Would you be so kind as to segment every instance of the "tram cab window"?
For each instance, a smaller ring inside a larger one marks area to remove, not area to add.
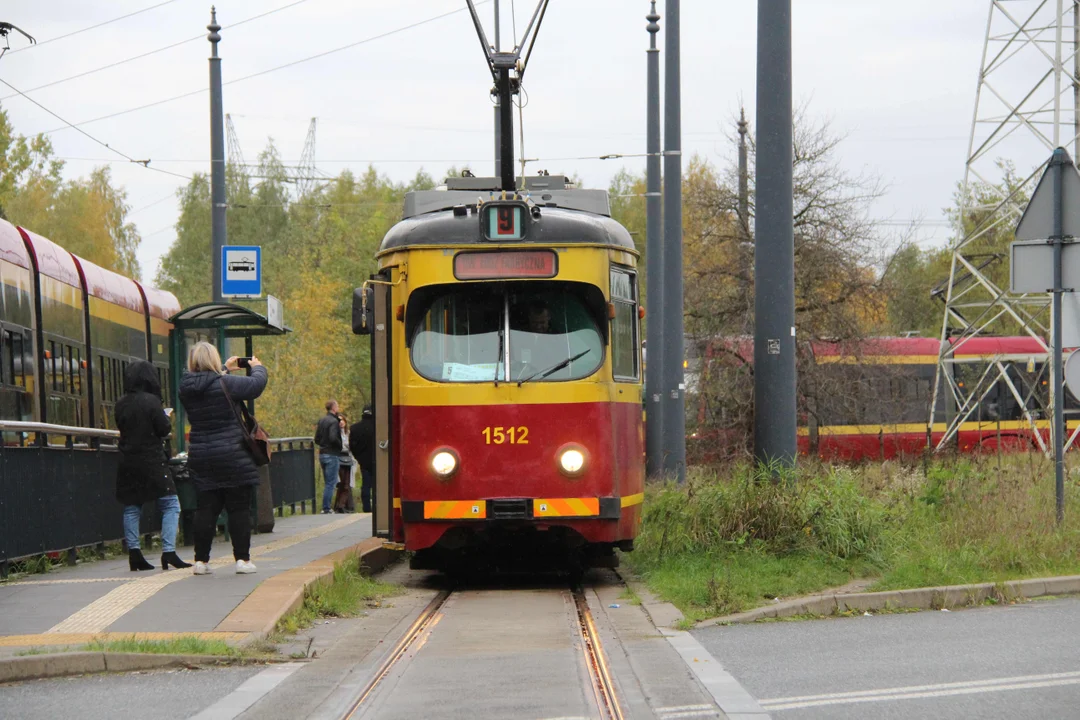
[[[425,302],[425,297],[415,297],[409,313],[411,333],[410,352],[413,366],[422,377],[439,382],[475,382],[512,381],[549,382],[584,378],[595,372],[603,362],[603,339],[594,315],[589,309],[585,299],[563,288],[555,290],[551,284],[522,284],[456,286],[438,291]],[[507,356],[510,361],[509,374],[503,364]],[[551,369],[568,359],[566,366],[556,370]]]

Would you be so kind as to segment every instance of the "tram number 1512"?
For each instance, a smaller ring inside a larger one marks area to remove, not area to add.
[[[486,444],[528,444],[528,439],[529,429],[523,426],[506,428],[501,427],[487,427],[482,430]]]

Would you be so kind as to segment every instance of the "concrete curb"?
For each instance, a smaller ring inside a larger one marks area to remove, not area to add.
[[[878,592],[815,595],[790,600],[732,615],[704,620],[696,624],[697,628],[725,624],[745,623],[801,615],[813,615],[826,616],[852,612],[910,609],[943,609],[969,607],[991,598],[1007,601],[1051,595],[1080,594],[1080,576],[1058,577],[1008,581],[997,583],[983,583]]]
[[[401,555],[401,551],[385,548],[382,538],[368,538],[362,542],[269,578],[261,584],[249,595],[215,628],[215,632],[240,632],[248,634],[238,645],[246,646],[265,638],[273,633],[281,618],[302,606],[306,589],[313,584],[333,576],[335,565],[356,557],[361,565],[371,573],[375,573],[383,569]]]
[[[0,659],[0,684],[18,681],[105,672],[118,672],[160,669],[174,667],[194,667],[210,665],[228,665],[246,662],[260,662],[264,661],[202,655],[179,655],[105,652],[61,652]]]

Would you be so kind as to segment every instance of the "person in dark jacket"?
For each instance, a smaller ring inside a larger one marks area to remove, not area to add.
[[[327,514],[332,512],[331,504],[338,481],[342,455],[347,455],[342,442],[342,431],[345,427],[345,420],[339,415],[339,406],[336,400],[330,399],[325,405],[327,412],[317,424],[314,440],[319,449],[319,459],[324,475],[324,489],[322,503],[322,513]]]
[[[190,424],[188,451],[188,470],[197,491],[197,507],[194,524],[195,544],[195,575],[210,574],[209,559],[211,546],[216,530],[216,519],[224,507],[228,514],[228,521],[237,573],[253,573],[257,569],[250,561],[251,516],[250,508],[253,491],[260,481],[258,469],[245,443],[236,404],[259,397],[267,385],[267,370],[256,357],[250,359],[250,376],[227,374],[238,369],[237,357],[230,357],[223,367],[218,350],[211,343],[200,342],[192,348],[188,361],[188,370],[181,379],[179,393]],[[223,384],[227,389],[233,403],[227,399]]]
[[[117,476],[116,497],[124,506],[123,521],[125,538],[129,554],[129,566],[132,571],[154,569],[141,553],[139,534],[142,504],[155,498],[162,517],[162,569],[191,567],[177,556],[175,548],[180,506],[175,487],[167,468],[167,458],[163,441],[171,432],[170,421],[163,408],[157,369],[148,361],[135,361],[126,368],[124,375],[124,395],[117,401],[114,411],[115,423],[120,433],[120,461]]]
[[[375,452],[375,426],[372,408],[369,404],[363,408],[361,419],[352,425],[349,432],[350,444],[350,449],[359,466],[361,474],[361,493],[362,511],[366,513],[371,512],[371,497],[374,474]]]

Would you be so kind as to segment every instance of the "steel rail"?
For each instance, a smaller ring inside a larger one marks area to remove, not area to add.
[[[597,705],[601,715],[612,720],[623,720],[624,716],[616,696],[615,688],[598,633],[583,590],[575,587],[572,592],[577,611],[586,663],[592,682]]]
[[[362,707],[363,703],[367,700],[418,639],[422,636],[424,632],[435,624],[441,616],[439,611],[451,595],[452,590],[443,590],[428,604],[387,656],[358,697],[349,707],[341,720],[351,720]]]

